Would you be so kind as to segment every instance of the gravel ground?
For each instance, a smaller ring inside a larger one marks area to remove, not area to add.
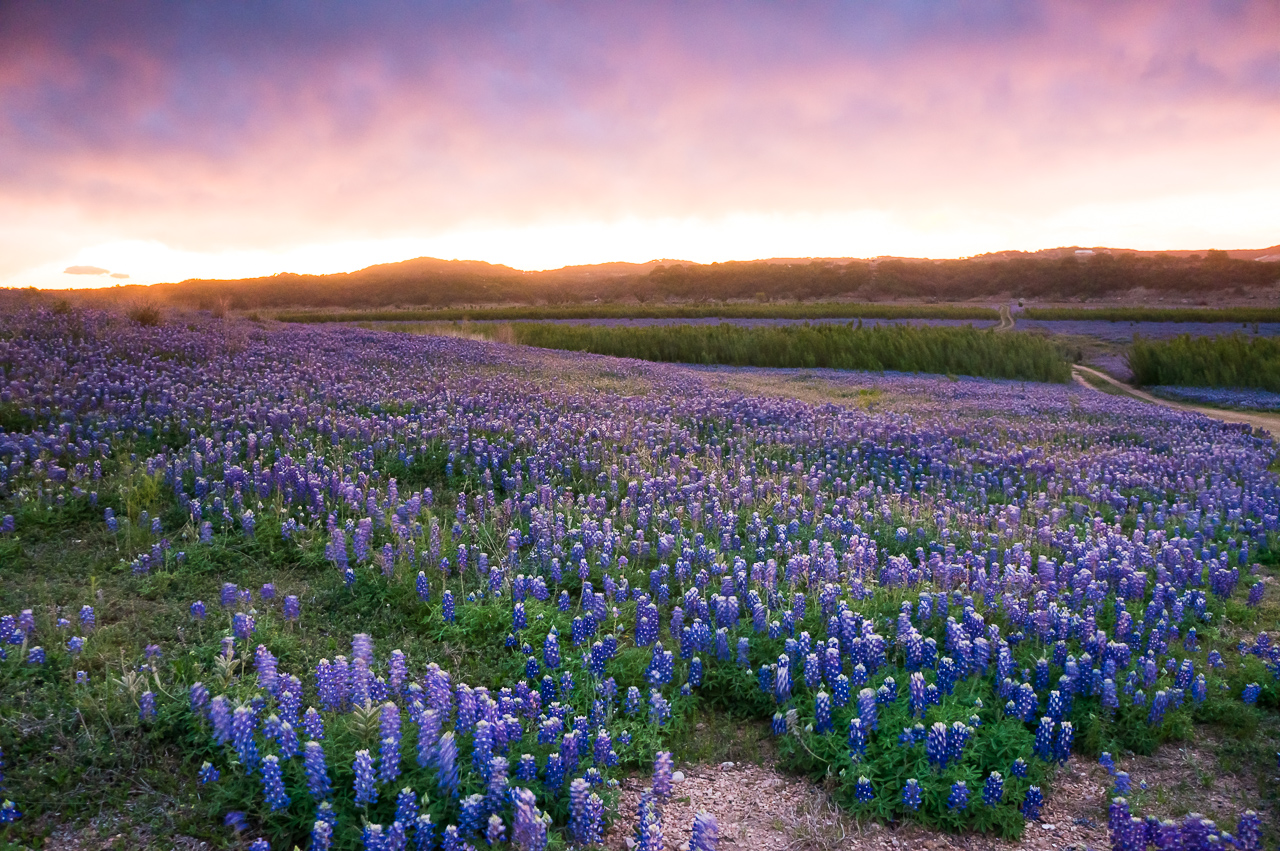
[[[926,849],[932,851],[1057,851],[1073,848],[1105,849],[1109,844],[1106,823],[1107,792],[1102,769],[1074,758],[1059,772],[1038,823],[1031,825],[1019,842],[1005,841],[978,835],[949,835],[910,824],[883,826],[875,823],[861,824],[835,807],[820,788],[768,766],[726,763],[720,766],[686,766],[681,769],[685,779],[674,786],[671,798],[663,804],[662,830],[668,851],[687,849],[694,814],[702,810],[717,816],[721,851],[817,851],[821,849]],[[635,815],[641,793],[648,785],[648,778],[630,778],[623,782],[619,816],[606,838],[606,848],[623,851],[632,847]]]

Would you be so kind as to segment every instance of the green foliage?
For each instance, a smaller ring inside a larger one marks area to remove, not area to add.
[[[1185,335],[1163,341],[1136,337],[1128,355],[1128,362],[1137,383],[1144,385],[1231,387],[1254,387],[1280,393],[1280,338],[1248,338],[1238,334],[1218,337],[1193,337]]]
[[[714,327],[679,325],[632,328],[538,324],[520,324],[513,327],[521,344],[657,361],[768,367],[815,367],[970,375],[1010,379],[1067,382],[1071,372],[1060,348],[1041,336],[1017,333],[997,333],[966,327],[951,327],[816,325],[744,328],[723,323]]]
[[[709,300],[752,302],[848,298],[863,300],[911,299],[961,301],[980,297],[1075,298],[1118,294],[1141,288],[1149,292],[1187,294],[1210,298],[1213,293],[1272,286],[1280,276],[1280,264],[1231,258],[1219,251],[1200,258],[1099,253],[1087,258],[1048,255],[987,256],[958,260],[813,260],[806,262],[661,263],[651,267],[620,264],[530,272],[485,263],[422,258],[327,276],[286,274],[242,280],[193,280],[150,287],[124,286],[75,295],[76,301],[91,304],[141,296],[222,313],[229,309],[246,310],[294,307],[379,308],[402,306],[549,305],[603,303],[651,304],[668,300],[700,303]]]
[[[531,321],[558,319],[684,319],[707,318],[740,319],[911,319],[998,320],[998,312],[986,307],[961,305],[881,304],[846,302],[790,302],[767,304],[732,303],[709,305],[704,304],[654,305],[643,306],[613,303],[572,306],[563,305],[415,310],[410,309],[322,312],[282,312],[275,317],[280,321],[304,323],[415,321]]]

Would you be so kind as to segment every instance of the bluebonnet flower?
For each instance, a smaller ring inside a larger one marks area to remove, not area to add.
[[[533,791],[518,786],[513,792],[514,813],[512,843],[521,851],[545,851],[547,844],[547,827],[536,807],[536,801]]]
[[[858,778],[855,788],[855,794],[858,801],[862,803],[870,803],[874,798],[874,790],[870,779],[863,775]]]
[[[858,704],[859,716],[866,730],[870,732],[878,729],[877,702],[875,693],[869,688],[863,688],[858,695]]]
[[[848,676],[842,673],[836,677],[833,686],[832,698],[834,706],[841,709],[849,703],[851,691],[851,685]]]
[[[458,768],[456,764],[457,754],[457,748],[453,732],[449,731],[441,735],[436,749],[437,783],[445,794],[451,796],[456,793],[459,782]]]
[[[194,682],[189,689],[189,700],[191,711],[195,714],[207,718],[209,711],[210,697],[207,687],[201,682]]]
[[[714,816],[705,812],[698,812],[694,818],[691,839],[689,845],[689,851],[717,851],[718,845],[718,825]]]
[[[815,697],[815,720],[814,731],[819,734],[824,734],[830,732],[832,728],[831,709],[830,697],[826,692],[820,691]]]
[[[962,810],[967,808],[970,794],[965,781],[957,781],[952,784],[947,800],[947,805],[949,809],[955,810],[957,809]]]
[[[332,844],[332,838],[333,828],[329,823],[323,820],[318,819],[313,822],[311,833],[311,847],[312,851],[330,851]]]
[[[461,809],[459,813],[457,826],[459,834],[466,839],[476,835],[482,830],[485,819],[485,797],[477,792],[461,800]]]
[[[1258,813],[1251,809],[1245,811],[1240,817],[1235,834],[1235,846],[1242,851],[1261,851],[1262,847],[1261,834],[1261,821]]]
[[[46,655],[44,649],[40,646],[34,646],[29,649],[27,663],[33,665],[43,665],[46,660]]]
[[[1131,789],[1130,777],[1128,773],[1124,771],[1116,771],[1114,774],[1114,781],[1113,796],[1117,796],[1121,797],[1126,796],[1130,793]]]
[[[1169,703],[1169,696],[1167,691],[1160,689],[1154,694],[1147,720],[1148,725],[1155,727],[1163,723],[1164,716]]]
[[[786,654],[781,654],[777,660],[774,681],[775,701],[780,704],[786,703],[791,698],[790,659]]]
[[[386,736],[381,739],[378,772],[378,778],[381,783],[392,783],[400,776],[400,733],[397,725],[393,735]]]
[[[922,674],[918,671],[913,671],[908,679],[909,697],[909,707],[911,716],[916,718],[923,717],[925,709],[928,705],[927,690],[926,682]]]
[[[264,799],[273,812],[288,806],[290,800],[285,790],[278,757],[274,755],[268,755],[262,759],[262,778],[264,794]]]
[[[660,751],[656,754],[653,766],[652,790],[654,795],[660,798],[664,798],[670,796],[672,785],[672,772],[673,766],[671,753],[667,751]]]
[[[373,759],[368,749],[361,749],[356,752],[353,767],[355,777],[354,782],[354,800],[357,805],[377,803],[378,798],[378,792],[376,784]]]
[[[255,733],[256,721],[252,710],[246,706],[241,706],[236,708],[232,717],[231,728],[232,743],[240,761],[245,767],[247,773],[252,773],[258,761],[258,751],[255,739]]]
[[[544,641],[543,656],[543,660],[546,667],[552,670],[559,668],[561,661],[560,650],[556,633],[553,631],[548,633]]]
[[[1199,674],[1191,686],[1191,694],[1193,702],[1197,704],[1203,703],[1207,698],[1207,683],[1204,674]]]
[[[761,692],[770,695],[774,694],[774,683],[776,666],[768,666],[762,665],[757,672],[757,683]]]
[[[82,630],[87,633],[92,632],[96,625],[96,620],[94,608],[89,605],[85,605],[80,608],[79,619]]]
[[[484,834],[486,842],[490,847],[502,842],[505,836],[505,824],[500,816],[496,814],[489,815],[486,829]]]
[[[990,807],[996,806],[1003,801],[1003,777],[999,772],[993,771],[988,776],[984,784],[983,795],[983,800],[984,804]]]
[[[970,727],[962,722],[956,721],[951,724],[947,731],[946,750],[946,764],[957,764],[962,760],[964,749],[967,744],[972,731]]]
[[[309,707],[303,717],[303,726],[308,738],[318,741],[323,741],[325,737],[325,729],[323,719],[314,707]]]
[[[1246,684],[1242,693],[1242,699],[1245,704],[1256,704],[1258,698],[1260,694],[1261,686],[1256,682]]]
[[[1039,786],[1031,785],[1025,796],[1021,809],[1024,818],[1030,821],[1038,820],[1040,815],[1040,810],[1043,804],[1043,795]]]
[[[926,757],[931,765],[937,768],[944,768],[948,763],[947,744],[947,726],[941,722],[935,722],[927,731],[925,746]]]
[[[312,740],[307,742],[304,749],[304,766],[307,779],[307,787],[310,794],[318,801],[325,799],[328,795],[331,788],[323,747],[318,741]]]
[[[455,605],[453,593],[449,589],[442,592],[442,617],[447,622],[452,624],[455,620]]]
[[[670,705],[657,689],[651,689],[649,702],[650,704],[650,711],[649,716],[650,722],[660,726],[670,719],[671,715]]]
[[[256,630],[256,620],[251,614],[243,612],[238,612],[233,615],[233,632],[236,638],[246,642]]]
[[[1023,778],[1027,777],[1028,771],[1028,766],[1026,762],[1023,758],[1019,757],[1012,763],[1011,773],[1013,777]]]
[[[921,804],[921,789],[918,780],[914,778],[911,778],[906,781],[902,790],[902,804],[906,807],[912,810],[917,810]]]
[[[1063,721],[1059,724],[1054,743],[1054,761],[1065,765],[1070,756],[1074,735],[1074,729],[1071,721]]]
[[[546,758],[543,787],[557,797],[564,783],[565,771],[563,759],[559,753],[552,753]]]
[[[420,813],[414,821],[415,839],[415,847],[420,851],[430,851],[436,847],[435,843],[436,827],[428,813]]]
[[[786,725],[785,718],[781,712],[775,712],[772,718],[771,727],[773,735],[778,736],[783,736],[786,732]]]
[[[856,717],[850,720],[848,738],[848,743],[853,761],[857,762],[865,757],[867,742],[867,734],[864,726],[860,718]]]
[[[209,783],[215,782],[221,777],[218,769],[209,762],[203,762],[198,774],[199,782],[203,785]]]
[[[662,851],[665,847],[659,812],[651,796],[646,794],[641,797],[638,809],[638,821],[636,831],[637,838],[636,847],[637,851]]]

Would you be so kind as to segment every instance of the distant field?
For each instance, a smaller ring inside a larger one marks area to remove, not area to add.
[[[1168,308],[1122,307],[1090,308],[1086,307],[1058,307],[1054,308],[1026,308],[1020,316],[1034,320],[1088,320],[1118,322],[1191,322],[1214,323],[1280,323],[1280,308],[1258,308],[1244,307],[1222,308]]]
[[[745,303],[702,305],[677,305],[609,304],[566,306],[525,306],[498,308],[471,308],[347,311],[285,311],[275,315],[279,321],[297,323],[322,323],[378,321],[445,321],[462,320],[533,321],[545,319],[635,318],[640,319],[749,318],[821,319],[826,318],[849,319],[938,319],[999,321],[999,312],[993,308],[963,305],[908,305],[841,302],[814,302],[810,303]]]
[[[1184,336],[1167,340],[1135,339],[1127,358],[1136,383],[1146,385],[1234,388],[1257,388],[1280,393],[1280,338],[1246,338],[1242,334],[1220,337],[1198,337]]]
[[[887,326],[856,328],[845,325],[796,326],[745,328],[725,323],[714,327],[681,325],[625,328],[575,325],[514,324],[515,340],[525,345],[666,362],[766,367],[824,367],[837,369],[933,373],[1054,382],[1068,382],[1071,371],[1064,350],[1044,336],[1018,333],[1002,333],[965,327]]]

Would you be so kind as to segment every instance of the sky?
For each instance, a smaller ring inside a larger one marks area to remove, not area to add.
[[[476,2],[74,3],[13,0],[0,4],[0,286],[68,287],[276,274],[340,272],[420,256],[483,260],[528,269],[669,257],[704,262],[775,257],[967,256],[990,251],[1077,245],[1162,249],[1259,248],[1280,243],[1280,7],[1274,0],[1200,0],[1186,3],[1071,0],[623,3]]]

